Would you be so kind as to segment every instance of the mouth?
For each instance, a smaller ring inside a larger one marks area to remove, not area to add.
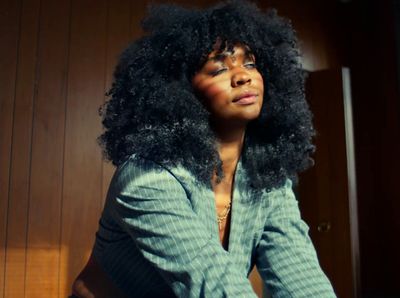
[[[258,96],[258,94],[254,92],[244,92],[244,93],[234,98],[232,102],[236,104],[247,105],[247,104],[251,104],[255,102]]]

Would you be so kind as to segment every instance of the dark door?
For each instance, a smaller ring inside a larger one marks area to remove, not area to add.
[[[333,284],[336,293],[340,298],[358,297],[359,282],[359,258],[356,189],[354,149],[350,84],[350,74],[347,68],[326,70],[309,73],[306,89],[306,95],[314,116],[314,122],[317,132],[315,140],[317,150],[314,156],[315,166],[301,175],[298,189],[295,190],[299,199],[301,212],[303,217],[310,227],[310,234],[317,251],[321,266]]]

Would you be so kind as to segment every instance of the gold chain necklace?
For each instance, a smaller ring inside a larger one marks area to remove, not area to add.
[[[228,202],[230,203],[225,206],[225,210],[224,214],[220,215],[217,212],[217,220],[219,228],[220,231],[222,228],[222,223],[227,217],[230,211],[231,207],[231,202]]]

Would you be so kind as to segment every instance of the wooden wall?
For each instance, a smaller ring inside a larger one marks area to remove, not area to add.
[[[1,252],[0,257],[0,296],[5,297],[66,297],[73,279],[86,261],[92,245],[109,180],[113,170],[112,166],[103,162],[100,151],[95,139],[102,132],[98,109],[105,99],[104,94],[111,81],[111,75],[119,52],[127,45],[128,41],[139,35],[138,16],[143,14],[145,5],[123,0],[116,1],[22,0],[1,1],[1,58],[4,63],[0,70],[1,130],[0,229]]]
[[[131,40],[140,35],[139,21],[144,14],[147,1],[119,0],[0,0],[0,280],[0,297],[66,297],[73,279],[88,258],[113,167],[102,161],[100,149],[95,140],[101,131],[100,118],[96,112],[105,98],[104,94],[111,82],[111,76],[118,54]],[[392,237],[400,234],[396,211],[400,209],[394,198],[400,198],[396,189],[399,143],[392,138],[393,133],[399,137],[399,111],[391,79],[395,73],[390,68],[390,58],[376,60],[371,66],[380,83],[376,85],[368,76],[368,62],[380,55],[385,58],[387,48],[375,45],[372,52],[364,51],[369,45],[370,34],[361,34],[366,27],[375,28],[374,40],[382,43],[385,39],[377,32],[391,25],[384,22],[387,11],[380,11],[380,29],[367,21],[376,14],[374,8],[384,1],[366,1],[375,5],[365,14],[359,1],[344,5],[334,0],[318,1],[272,0],[259,1],[261,5],[277,7],[279,13],[291,18],[300,36],[305,68],[311,71],[343,65],[353,67],[355,128],[359,196],[362,213],[360,217],[363,284],[368,293],[383,288],[389,293],[398,293],[398,272],[389,263],[400,265]],[[380,267],[385,269],[378,274],[379,285],[372,283]],[[197,1],[201,7],[216,1]],[[383,64],[389,72],[379,72]],[[365,22],[365,26],[357,22],[361,17]],[[389,236],[380,233],[384,227]],[[382,105],[376,107],[377,97]]]

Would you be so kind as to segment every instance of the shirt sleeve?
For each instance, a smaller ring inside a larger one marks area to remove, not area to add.
[[[156,269],[178,297],[257,297],[254,292],[245,272],[241,272],[218,241],[213,237],[202,219],[193,210],[189,199],[182,185],[167,169],[149,160],[135,158],[131,158],[117,171],[113,181],[113,192],[111,199],[113,215],[116,220],[131,237],[142,254]]]
[[[264,281],[265,285],[274,298],[284,297],[305,298],[313,297],[324,298],[336,297],[330,282],[320,267],[316,252],[311,240],[308,234],[309,228],[305,222],[301,219],[298,203],[292,190],[292,182],[288,179],[284,187],[268,193],[266,199],[268,208],[270,211],[267,215],[263,233],[257,251],[257,268]]]

